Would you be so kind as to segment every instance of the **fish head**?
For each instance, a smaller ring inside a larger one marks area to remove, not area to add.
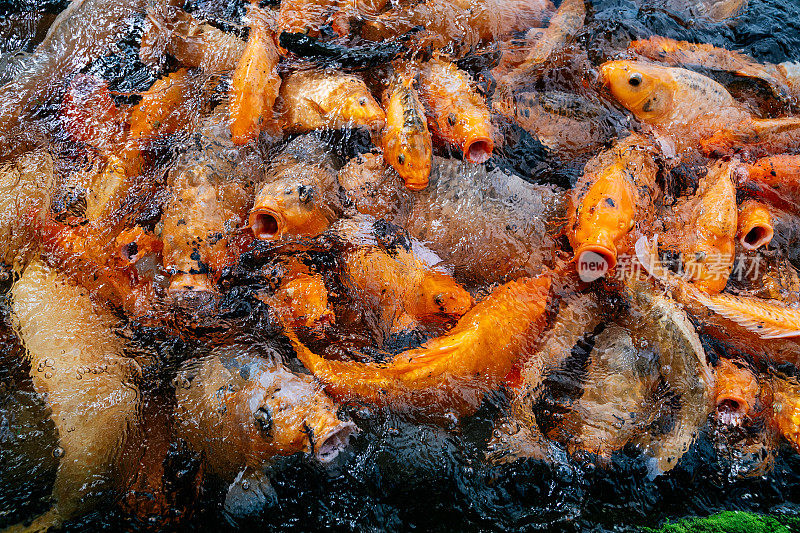
[[[490,115],[484,104],[477,105],[470,103],[453,107],[451,111],[437,120],[438,129],[441,135],[450,142],[460,147],[466,160],[472,163],[483,163],[491,157],[493,149],[493,139]]]
[[[631,184],[624,176],[620,165],[614,165],[602,173],[582,197],[571,197],[569,238],[574,251],[577,271],[584,281],[592,281],[603,275],[617,265],[617,242],[633,228],[635,221],[635,194]]]
[[[412,190],[422,190],[427,186],[431,170],[432,147],[429,135],[401,133],[394,135],[388,134],[384,143],[384,157],[404,180],[407,187]]]
[[[322,182],[316,174],[326,171],[311,165],[296,165],[290,173],[279,179],[263,186],[259,192],[249,216],[249,226],[255,237],[261,240],[276,241],[288,237],[312,237],[324,232],[337,216],[327,201],[328,195],[323,189]]]
[[[657,122],[670,116],[673,108],[673,96],[676,86],[669,68],[637,61],[623,60],[605,62],[601,67],[601,78],[604,84],[608,87],[615,99],[639,119],[646,122]]]
[[[417,317],[443,317],[460,318],[473,306],[473,299],[471,294],[467,291],[449,275],[435,271],[428,271],[419,285],[413,314]]]
[[[330,112],[337,115],[340,120],[367,127],[371,129],[379,130],[385,125],[386,117],[384,110],[374,98],[363,81],[355,77],[349,77],[333,92],[331,100],[337,103],[336,108]]]
[[[282,367],[278,370],[264,373],[255,379],[249,380],[252,384],[248,393],[255,431],[252,444],[257,450],[257,455],[291,455],[298,452],[311,453],[322,463],[331,462],[347,445],[350,439],[358,430],[352,422],[339,420],[336,413],[337,407],[322,390],[321,385],[310,376],[292,373]]]

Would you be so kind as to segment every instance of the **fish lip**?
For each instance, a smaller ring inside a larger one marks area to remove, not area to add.
[[[747,415],[748,407],[748,402],[741,396],[729,394],[719,399],[718,399],[715,411],[716,418],[723,424],[736,427],[741,425]]]
[[[769,224],[756,224],[740,237],[740,242],[744,249],[751,251],[757,249],[770,243],[774,235],[774,230]],[[755,233],[753,237],[750,236],[754,231]]]
[[[248,222],[248,226],[251,230],[256,238],[260,240],[271,241],[279,239],[284,233],[287,223],[285,218],[279,210],[269,207],[264,206],[253,208],[250,213]]]
[[[429,181],[429,177],[420,175],[421,176],[410,176],[404,177],[404,181],[406,188],[412,191],[421,191],[427,188]]]
[[[592,244],[585,244],[577,248],[574,255],[574,262],[578,265],[582,264],[582,259],[588,262],[588,258],[583,258],[584,254],[591,253],[601,257],[605,262],[606,266],[604,270],[596,270],[585,274],[580,271],[580,266],[578,266],[579,274],[584,281],[593,281],[602,277],[609,271],[615,267],[617,263],[616,255],[616,251],[608,247],[594,243]],[[594,275],[599,272],[601,275]]]
[[[469,162],[477,164],[483,163],[491,158],[493,149],[493,140],[488,136],[478,136],[480,137],[469,138],[464,144],[463,151],[465,159]]]
[[[348,421],[344,421],[317,439],[314,448],[314,456],[321,464],[327,464],[333,461],[347,446],[351,437],[355,436],[359,432],[358,427],[352,422]]]

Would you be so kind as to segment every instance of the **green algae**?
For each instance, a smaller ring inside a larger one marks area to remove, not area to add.
[[[800,517],[785,515],[766,516],[742,511],[724,511],[705,518],[688,518],[672,523],[667,523],[659,529],[644,528],[643,531],[655,533],[789,533],[800,532]]]

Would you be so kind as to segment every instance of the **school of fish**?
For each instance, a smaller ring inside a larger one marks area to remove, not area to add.
[[[605,465],[623,448],[634,451],[655,477],[674,469],[702,432],[747,435],[726,444],[745,453],[758,433],[761,447],[800,446],[800,113],[800,65],[760,63],[740,52],[658,36],[627,42],[596,60],[576,38],[593,13],[583,0],[429,0],[395,3],[378,0],[282,0],[273,4],[242,3],[243,17],[227,21],[199,6],[171,0],[134,1],[74,0],[0,91],[0,274],[8,326],[0,332],[22,347],[35,391],[45,399],[58,438],[57,469],[49,508],[33,516],[0,517],[0,527],[15,531],[45,531],[109,504],[108,493],[121,495],[112,503],[141,520],[172,528],[189,516],[202,486],[216,486],[222,513],[234,524],[275,503],[269,472],[282,458],[301,453],[324,465],[333,462],[360,433],[347,409],[383,410],[442,426],[472,415],[499,393],[506,398],[486,446],[485,461],[495,464],[563,457]],[[521,134],[536,139],[554,160],[579,162],[574,180],[540,179],[508,164]],[[129,91],[96,65],[133,38],[137,54],[122,58],[152,78]],[[179,444],[200,464],[190,474],[193,493],[177,502],[165,474],[165,458]],[[710,21],[733,19],[743,8],[742,0],[663,4]],[[554,64],[572,73],[560,88],[543,90],[540,82]],[[730,79],[760,90],[728,90]]]

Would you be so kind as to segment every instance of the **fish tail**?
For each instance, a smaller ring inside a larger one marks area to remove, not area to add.
[[[326,390],[334,397],[345,399],[362,398],[378,404],[384,403],[390,393],[398,387],[390,387],[392,380],[385,368],[352,361],[348,362],[328,360],[314,353],[303,344],[292,330],[287,328],[284,333],[292,343],[298,358],[315,377],[325,384]]]

